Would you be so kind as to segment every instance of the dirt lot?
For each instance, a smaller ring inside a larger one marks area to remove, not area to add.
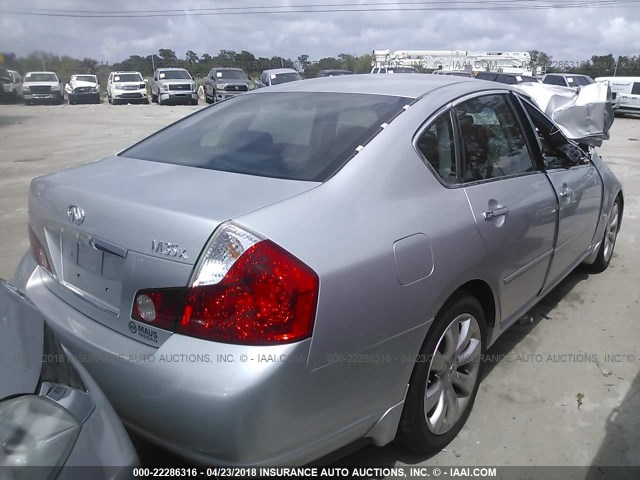
[[[625,207],[623,227],[610,268],[601,275],[590,275],[580,268],[552,292],[532,311],[533,324],[515,324],[489,352],[490,361],[472,415],[463,431],[446,450],[430,458],[412,455],[393,445],[381,448],[367,447],[342,460],[340,464],[413,465],[640,465],[640,256],[637,251],[640,238],[640,118],[622,118],[615,121],[611,138],[600,151],[625,186]],[[113,106],[104,104],[80,106],[44,106],[0,105],[0,277],[11,279],[22,253],[27,249],[27,194],[30,180],[34,177],[95,160],[127,146],[157,129],[202,107],[145,105]],[[142,441],[136,441],[144,462],[165,464],[170,459]]]

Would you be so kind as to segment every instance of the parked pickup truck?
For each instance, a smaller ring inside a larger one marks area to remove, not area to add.
[[[22,86],[22,90],[25,104],[29,105],[37,101],[50,101],[59,104],[63,104],[64,98],[59,80],[55,72],[28,72],[24,77]]]
[[[237,68],[212,68],[204,81],[204,86],[205,102],[212,103],[229,98],[248,91],[255,88],[253,84],[248,77],[244,70]]]
[[[185,103],[193,105],[197,105],[198,101],[197,88],[196,84],[187,70],[180,68],[159,68],[154,73],[151,87],[152,97],[152,101],[161,105],[171,103]]]

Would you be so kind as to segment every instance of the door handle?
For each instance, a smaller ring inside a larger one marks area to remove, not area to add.
[[[559,196],[561,199],[565,199],[568,197],[571,192],[567,184],[563,184],[561,192],[560,191]]]
[[[497,207],[483,212],[484,217],[485,221],[489,221],[498,217],[507,215],[509,212],[509,207],[505,206],[498,205]]]

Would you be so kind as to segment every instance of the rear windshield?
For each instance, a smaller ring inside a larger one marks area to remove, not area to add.
[[[256,94],[246,94],[217,104],[174,124],[121,153],[125,157],[200,168],[269,177],[322,182],[331,177],[354,155],[357,147],[365,144],[380,131],[382,123],[389,122],[413,100],[401,97],[356,94],[326,93],[271,92]]]

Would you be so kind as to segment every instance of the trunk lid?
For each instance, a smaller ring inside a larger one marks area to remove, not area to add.
[[[212,233],[222,222],[302,193],[314,187],[318,183],[259,177],[113,156],[98,162],[36,179],[32,182],[29,206],[30,225],[47,252],[55,274],[44,282],[48,288],[65,301],[93,319],[134,338],[157,346],[169,337],[171,332],[150,328],[141,332],[140,326],[130,318],[135,293],[140,289],[187,286],[194,264]]]

